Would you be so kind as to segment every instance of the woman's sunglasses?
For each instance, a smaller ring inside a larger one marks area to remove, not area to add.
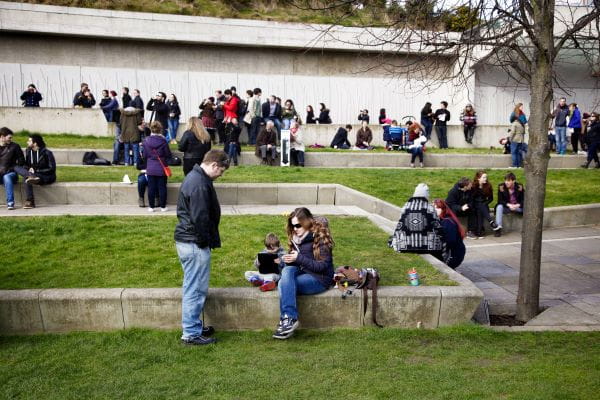
[[[300,224],[292,224],[292,226],[294,229],[298,229],[302,227],[302,225]]]

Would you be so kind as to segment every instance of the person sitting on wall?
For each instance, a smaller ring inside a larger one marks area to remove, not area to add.
[[[516,176],[511,172],[505,175],[504,182],[498,186],[498,203],[495,208],[495,217],[498,228],[495,232],[495,237],[500,237],[502,229],[503,215],[511,213],[522,215],[523,213],[524,195],[525,191],[523,185],[516,182]]]
[[[262,113],[263,121],[266,125],[268,121],[272,121],[277,130],[278,134],[281,130],[282,124],[282,108],[280,104],[276,100],[276,96],[270,95],[268,100],[262,106]]]
[[[448,193],[445,201],[456,216],[466,216],[468,220],[468,228],[467,237],[474,240],[476,237],[474,233],[475,219],[472,192],[471,193],[472,181],[465,177],[461,177]]]
[[[28,139],[24,166],[15,166],[14,171],[25,179],[26,198],[23,208],[28,209],[35,208],[35,202],[33,189],[33,185],[47,185],[56,182],[56,163],[53,153],[47,149],[46,145],[41,135],[37,134],[31,134]]]
[[[80,91],[76,92],[73,99],[73,106],[76,107],[78,106],[79,98],[83,96],[84,91],[87,89],[89,89],[89,87],[87,83],[81,83],[80,86]]]
[[[360,110],[360,112],[358,116],[358,121],[360,121],[361,123],[365,120],[368,125],[370,121],[370,117],[367,109],[363,109],[365,110]]]
[[[463,240],[465,237],[465,232],[464,227],[459,223],[458,219],[444,200],[435,198],[434,203],[435,210],[441,222],[441,238],[443,245],[442,251],[431,254],[451,268],[456,269],[462,262],[466,253],[466,249]]]
[[[255,153],[257,157],[262,159],[261,165],[274,165],[277,157],[276,141],[277,137],[277,133],[274,122],[271,120],[267,120],[266,125],[262,129],[257,137]]]
[[[355,148],[363,150],[370,150],[374,148],[371,145],[373,137],[371,129],[368,126],[368,120],[363,120],[361,128],[357,131],[356,136],[356,141]]]
[[[330,145],[331,148],[338,149],[350,149],[351,145],[348,139],[348,134],[352,129],[352,125],[349,124],[344,127],[339,127]]]
[[[20,98],[23,102],[22,105],[25,107],[40,107],[39,102],[43,100],[41,93],[38,92],[36,87],[33,83],[28,86],[27,91],[24,91]]]
[[[14,186],[18,180],[17,174],[14,170],[15,167],[22,166],[25,162],[21,147],[16,143],[12,142],[13,133],[8,127],[2,127],[0,130],[0,183],[4,185],[6,194],[7,208],[9,210],[15,210],[14,191]]]

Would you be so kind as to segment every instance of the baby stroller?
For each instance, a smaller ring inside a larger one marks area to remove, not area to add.
[[[409,116],[401,117],[401,125],[395,126],[390,127],[389,132],[389,149],[397,151],[405,151],[409,145],[408,140],[408,130],[405,125],[410,121],[415,120],[414,116]]]

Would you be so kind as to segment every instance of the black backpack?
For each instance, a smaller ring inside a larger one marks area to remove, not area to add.
[[[238,118],[239,121],[240,119],[240,124],[243,119],[247,111],[247,105],[246,101],[240,98],[238,104],[237,112]]]
[[[377,269],[373,268],[365,268],[359,269],[348,266],[343,266],[336,269],[333,280],[336,282],[336,288],[342,291],[342,298],[345,299],[348,295],[352,295],[354,290],[359,289],[363,289],[363,317],[366,313],[368,302],[368,291],[372,290],[372,322],[378,327],[384,327],[377,322],[376,316],[378,303],[377,297],[378,283],[380,279],[380,275]]]
[[[98,157],[98,156],[95,151],[91,151],[89,152],[85,152],[82,161],[83,165],[90,165],[107,166],[111,165],[110,161],[107,160],[103,158]]]
[[[166,160],[167,161],[167,165],[172,166],[178,166],[182,165],[182,161],[180,157],[176,156],[172,156],[171,158]]]

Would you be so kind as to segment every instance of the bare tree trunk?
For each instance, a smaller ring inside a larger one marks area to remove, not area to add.
[[[539,296],[543,218],[547,171],[549,155],[547,132],[553,93],[552,85],[554,48],[552,35],[553,31],[553,23],[554,1],[548,1],[534,6],[534,17],[536,33],[541,47],[534,50],[533,64],[531,70],[530,91],[531,95],[529,127],[529,148],[525,161],[526,192],[525,197],[520,264],[519,284],[517,300],[517,311],[516,318],[521,321],[528,321],[537,315],[539,311]]]

